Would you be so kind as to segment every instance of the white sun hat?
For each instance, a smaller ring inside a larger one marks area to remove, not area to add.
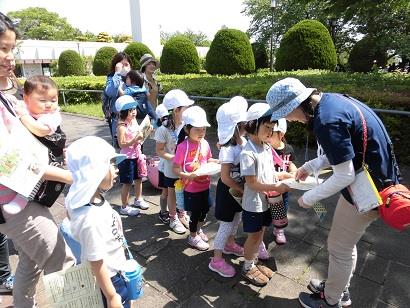
[[[287,123],[285,118],[281,118],[277,120],[277,124],[275,124],[273,131],[277,131],[281,132],[285,134],[287,130]]]
[[[123,95],[118,98],[115,103],[115,108],[117,112],[119,112],[123,110],[127,110],[129,109],[136,108],[138,104],[132,96],[128,95]]]
[[[272,120],[277,120],[285,117],[295,109],[313,93],[317,89],[313,88],[308,88],[303,85],[298,79],[289,77],[284,79],[280,80],[272,85],[268,92],[266,96],[266,100],[272,109]]]
[[[205,110],[198,106],[192,106],[185,110],[182,114],[182,120],[185,126],[186,125],[190,124],[194,127],[208,127],[212,126],[208,123]]]
[[[194,102],[193,100],[189,99],[189,98],[185,92],[179,89],[173,89],[168,92],[164,97],[163,102],[164,106],[169,110],[172,110],[179,107],[189,106],[193,104]]]
[[[158,119],[160,119],[165,116],[168,116],[169,114],[168,109],[163,105],[165,104],[159,104],[156,108],[156,115]]]
[[[72,172],[73,182],[65,199],[65,204],[67,209],[72,210],[88,204],[93,196],[96,192],[101,182],[108,173],[112,159],[115,159],[117,164],[127,157],[123,154],[117,154],[112,146],[100,137],[92,136],[86,136],[75,141],[67,147],[66,156],[67,154],[67,168]]]
[[[265,103],[254,103],[254,104],[250,106],[247,112],[247,117],[246,119],[247,121],[256,120],[262,117],[263,116],[267,116],[272,114],[271,108],[270,108],[269,104]]]
[[[239,96],[235,96],[228,102],[224,104],[219,107],[216,114],[216,118],[218,123],[218,134],[219,144],[223,145],[231,139],[234,134],[236,125],[240,122],[243,122],[247,120],[247,113],[248,103],[243,97]]]

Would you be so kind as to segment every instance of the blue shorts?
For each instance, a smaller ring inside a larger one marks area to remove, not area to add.
[[[116,274],[115,276],[111,277],[111,280],[117,294],[119,294],[121,297],[122,304],[124,308],[130,308],[130,300],[128,296],[128,291],[125,279],[124,278],[121,274]],[[107,301],[104,295],[101,290],[102,296],[103,304],[105,308],[107,307]]]
[[[269,210],[262,212],[251,212],[243,210],[242,213],[243,227],[243,231],[247,233],[254,233],[258,232],[262,230],[262,227],[268,227],[270,226],[272,222],[272,218]]]
[[[138,170],[137,159],[126,159],[123,161],[118,165],[120,182],[122,184],[131,184],[137,179],[141,178],[138,174]]]

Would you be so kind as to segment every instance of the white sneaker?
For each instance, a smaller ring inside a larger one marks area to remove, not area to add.
[[[186,228],[184,226],[178,218],[177,216],[175,219],[171,218],[170,221],[169,225],[170,227],[174,232],[178,234],[182,234],[186,232]]]
[[[121,206],[120,213],[120,214],[130,216],[137,216],[140,212],[140,210],[133,208],[129,206],[124,207],[126,208],[122,207]]]
[[[134,206],[139,208],[143,210],[145,210],[149,208],[149,205],[142,199],[138,199],[140,200],[135,199],[134,202]]]
[[[209,244],[203,241],[199,235],[195,236],[194,238],[190,236],[188,238],[188,244],[193,247],[201,251],[204,251],[209,249]]]

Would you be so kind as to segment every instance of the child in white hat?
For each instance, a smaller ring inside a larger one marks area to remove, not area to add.
[[[182,115],[182,119],[184,123],[184,127],[180,134],[174,159],[173,172],[177,175],[185,182],[184,189],[184,208],[191,213],[189,225],[190,233],[188,241],[189,245],[200,250],[209,250],[208,238],[201,228],[211,205],[209,193],[210,185],[210,176],[206,175],[200,176],[196,175],[195,171],[202,165],[217,160],[213,159],[210,147],[207,141],[205,140],[206,128],[210,126],[207,120],[205,111],[198,106],[194,106],[185,110]]]
[[[270,226],[272,221],[268,202],[267,193],[274,191],[279,193],[283,193],[289,190],[288,186],[275,183],[276,179],[270,144],[267,143],[272,134],[275,123],[271,121],[271,111],[269,105],[265,103],[256,103],[249,108],[247,116],[247,122],[245,126],[245,130],[249,135],[249,139],[241,153],[240,158],[241,175],[245,178],[244,195],[243,193],[242,204],[243,211],[242,215],[244,232],[248,233],[244,248],[244,257],[245,259],[242,272],[242,276],[255,285],[260,286],[265,286],[273,275],[272,270],[258,262],[258,250],[262,242],[265,229]]]
[[[236,274],[234,267],[225,261],[221,253],[239,256],[243,256],[243,248],[235,242],[235,237],[241,218],[242,207],[232,196],[229,192],[230,188],[243,194],[243,180],[240,174],[240,154],[243,148],[246,143],[244,126],[246,119],[248,104],[244,97],[236,96],[227,103],[220,106],[216,114],[216,118],[218,123],[218,141],[220,145],[219,160],[221,164],[221,177],[218,182],[216,189],[215,208],[215,216],[219,223],[219,227],[214,242],[214,256],[211,260],[208,267],[213,271],[224,277],[232,277]]]

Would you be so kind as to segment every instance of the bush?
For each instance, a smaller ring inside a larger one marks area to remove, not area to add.
[[[92,68],[93,74],[97,76],[104,76],[108,74],[109,74],[110,70],[111,61],[113,57],[117,52],[117,50],[113,47],[106,46],[101,48],[96,52],[93,63]]]
[[[198,54],[195,46],[193,42],[187,38],[182,36],[175,36],[166,42],[163,48],[160,63],[161,61],[161,72],[164,73],[175,74],[179,74],[198,73],[200,69],[200,62]]]
[[[83,76],[85,73],[84,65],[82,57],[75,51],[71,50],[64,50],[60,55],[58,61],[58,75],[61,76]]]
[[[255,69],[268,68],[269,66],[269,59],[266,47],[263,43],[256,42],[251,44],[254,56],[255,62]]]
[[[365,37],[356,43],[353,47],[348,59],[349,65],[351,70],[355,72],[371,72],[373,65],[373,61],[376,60],[377,62],[376,66],[385,66],[387,62],[387,55],[386,51],[381,48],[377,43],[377,39],[370,37]]]
[[[314,20],[303,20],[292,27],[286,32],[281,41],[280,46],[276,54],[276,59],[275,68],[279,71],[287,70],[310,69],[323,69],[334,70],[336,66],[337,62],[336,50],[330,35],[326,27],[318,21]]]
[[[255,61],[251,45],[247,36],[244,32],[234,29],[222,29],[217,32],[211,45],[206,57],[206,70],[211,74],[222,74],[226,75],[241,74],[248,74],[255,71]]]
[[[144,44],[140,42],[131,42],[124,50],[124,52],[130,57],[131,61],[131,65],[133,69],[140,69],[140,63],[139,63],[141,56],[147,53],[148,53],[154,56],[153,52]]]

